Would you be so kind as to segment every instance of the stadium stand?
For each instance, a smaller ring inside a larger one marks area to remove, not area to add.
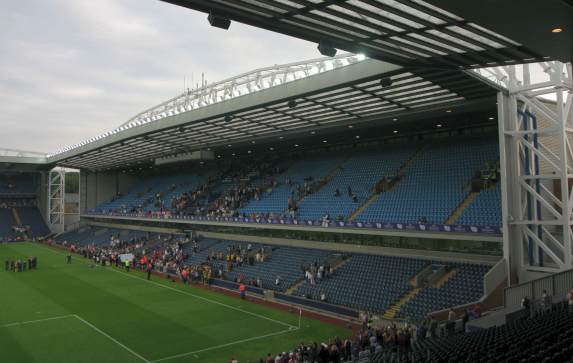
[[[502,362],[531,363],[535,362],[548,363],[564,363],[573,361],[573,311],[557,309],[548,313],[518,320],[507,324],[475,332],[463,334],[458,334],[453,337],[417,339],[411,348],[411,353],[403,349],[385,349],[381,352],[373,354],[370,359],[370,363],[419,362],[452,362],[477,363]]]
[[[482,137],[466,137],[454,139],[439,139],[417,145],[385,146],[361,150],[304,156],[295,160],[270,163],[265,167],[253,168],[251,163],[242,164],[226,169],[216,169],[208,172],[209,177],[192,173],[149,177],[141,181],[126,195],[99,205],[92,213],[146,213],[167,211],[177,215],[198,215],[291,218],[316,221],[321,219],[381,223],[401,223],[454,224],[481,226],[499,226],[501,221],[499,185],[491,184],[486,188],[472,192],[473,177],[483,166],[497,162],[498,148],[495,139]],[[201,187],[202,203],[194,202],[193,207],[182,210],[175,208],[171,203],[184,195],[193,195]],[[475,199],[468,199],[470,193],[475,194]]]
[[[15,224],[15,220],[14,220],[11,208],[0,208],[0,238],[14,238],[14,232],[12,228]]]
[[[324,156],[316,156],[296,161],[283,173],[276,178],[280,181],[280,185],[268,191],[262,195],[261,199],[252,201],[246,206],[238,211],[247,215],[257,214],[256,215],[275,213],[280,215],[288,209],[288,198],[292,196],[295,202],[299,203],[304,196],[304,186],[312,181],[322,180],[328,176],[343,159],[339,157],[328,155]]]
[[[453,276],[448,279],[440,286],[429,286],[421,288],[413,298],[405,303],[396,315],[396,317],[401,318],[407,317],[412,319],[418,321],[424,318],[428,311],[436,311],[478,300],[483,296],[483,279],[488,270],[488,266],[473,264],[464,264],[454,263],[447,266],[452,269]]]
[[[23,240],[40,237],[48,235],[50,231],[45,222],[44,219],[37,206],[37,202],[39,185],[39,175],[33,173],[5,172],[0,173],[0,174],[0,240]]]
[[[498,147],[495,140],[481,139],[460,139],[454,140],[443,140],[434,144],[427,145],[414,159],[395,188],[381,194],[379,199],[368,206],[356,219],[373,222],[417,223],[421,218],[425,218],[429,224],[443,224],[468,194],[467,187],[476,171],[487,162],[497,161]],[[477,221],[471,220],[471,214],[465,220],[475,225]],[[500,224],[499,218],[494,225]]]
[[[320,301],[323,293],[328,303],[382,314],[400,301],[404,295],[413,289],[411,280],[425,267],[440,263],[434,261],[411,258],[362,254],[347,254],[342,256],[335,251],[251,243],[228,240],[204,239],[197,241],[197,245],[177,236],[166,234],[151,234],[143,232],[87,226],[58,236],[57,240],[68,244],[106,246],[112,238],[126,242],[145,238],[153,248],[146,252],[151,259],[155,250],[165,248],[165,244],[153,244],[159,240],[167,243],[182,242],[182,248],[186,258],[182,266],[197,266],[208,263],[214,271],[214,277],[236,282],[240,280],[249,283],[259,281],[263,288]],[[483,278],[489,266],[474,264],[448,263],[448,268],[456,272],[442,284],[420,287],[419,292],[399,310],[397,317],[420,321],[430,312],[453,306],[477,301],[483,294]],[[265,260],[261,262],[255,260],[254,255],[264,249]],[[313,271],[313,281],[305,277],[305,271]],[[317,272],[322,270],[321,277]]]
[[[27,194],[36,193],[37,187],[36,181],[34,175],[29,173],[16,173],[4,172],[0,174],[0,194]]]
[[[347,220],[350,215],[363,203],[370,197],[376,184],[383,178],[393,176],[397,173],[399,168],[414,150],[408,147],[401,147],[374,151],[356,153],[345,161],[338,172],[325,187],[318,192],[306,198],[300,206],[298,216],[303,219],[317,220],[327,214],[332,219]]]
[[[501,225],[501,188],[499,183],[492,188],[481,190],[474,201],[463,212],[460,218],[455,222],[464,225],[489,225],[493,226],[497,225]]]
[[[30,232],[32,237],[46,236],[51,233],[37,207],[20,207],[16,209],[18,214],[21,220],[21,224],[26,226],[30,226]]]

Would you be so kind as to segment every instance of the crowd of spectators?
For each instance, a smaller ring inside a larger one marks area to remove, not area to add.
[[[236,187],[231,188],[227,190],[208,207],[207,214],[208,216],[217,217],[230,217],[239,216],[238,209],[245,207],[250,200],[261,200],[263,193],[269,193],[278,185],[277,181],[272,178],[269,178],[260,185],[255,185],[251,183],[243,183]]]
[[[334,268],[328,263],[319,264],[317,261],[314,262],[307,265],[302,265],[301,269],[305,278],[310,284],[314,285],[318,281],[324,278],[328,278],[334,274]]]

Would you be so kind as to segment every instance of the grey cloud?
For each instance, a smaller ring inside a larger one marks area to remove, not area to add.
[[[0,58],[0,147],[36,150],[50,152],[114,128],[139,112],[174,96],[183,91],[183,78],[187,77],[189,84],[192,72],[197,83],[203,71],[209,81],[216,81],[261,67],[318,57],[314,44],[236,23],[227,31],[209,27],[205,15],[155,0],[21,0],[0,3],[0,21],[4,25],[0,36],[0,48],[3,54]]]

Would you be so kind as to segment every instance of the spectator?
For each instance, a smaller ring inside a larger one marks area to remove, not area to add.
[[[543,290],[542,298],[541,299],[541,303],[543,312],[547,312],[547,311],[551,310],[552,303],[552,299],[551,295],[548,294],[547,290]]]
[[[455,311],[451,308],[450,307],[448,315],[447,328],[448,335],[453,335],[455,332],[456,316]]]
[[[521,306],[526,310],[529,310],[530,308],[530,302],[528,297],[526,296],[524,296],[521,302]]]

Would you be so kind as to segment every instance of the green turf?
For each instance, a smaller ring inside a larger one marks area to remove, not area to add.
[[[304,319],[298,330],[298,316],[203,289],[185,286],[156,277],[149,283],[139,271],[129,273],[109,267],[91,267],[90,263],[76,256],[71,265],[67,265],[62,251],[31,243],[0,244],[0,361],[5,362],[170,362],[228,362],[231,357],[236,357],[243,363],[265,356],[267,352],[274,353],[291,349],[301,342],[321,341],[337,335],[342,337],[349,334],[349,330],[310,319]],[[4,261],[9,258],[25,258],[33,255],[38,257],[38,270],[18,273],[4,271]]]

